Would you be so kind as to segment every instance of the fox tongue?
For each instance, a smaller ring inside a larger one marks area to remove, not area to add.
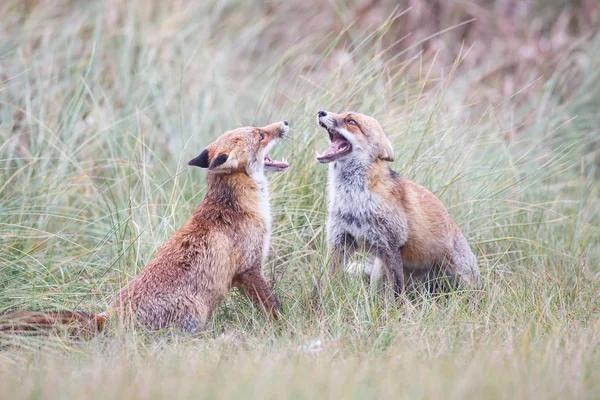
[[[346,140],[342,139],[336,139],[336,140],[332,142],[330,147],[327,153],[335,153],[340,150],[343,146],[347,145],[348,143]]]
[[[330,146],[326,152],[321,155],[318,156],[317,159],[327,159],[334,156],[337,153],[345,147],[349,146],[349,143],[344,139],[338,138],[331,142]]]

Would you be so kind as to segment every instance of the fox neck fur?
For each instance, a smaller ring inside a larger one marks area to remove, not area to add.
[[[329,203],[328,210],[328,236],[331,241],[340,241],[340,236],[349,235],[345,240],[352,240],[355,246],[366,246],[374,250],[395,247],[404,243],[408,237],[408,224],[404,218],[392,225],[384,222],[381,217],[386,214],[386,202],[379,197],[386,192],[402,190],[393,181],[397,174],[388,167],[386,162],[379,160],[364,160],[358,157],[349,157],[344,159],[333,162],[329,165],[328,194]],[[390,232],[396,243],[387,243],[386,238],[390,237]],[[379,190],[374,190],[376,185]]]
[[[250,174],[243,172],[237,172],[225,174],[211,173],[208,174],[208,186],[206,195],[204,201],[207,205],[211,203],[215,203],[221,207],[208,207],[212,210],[219,210],[222,215],[221,218],[230,218],[232,224],[239,219],[239,215],[255,216],[258,210],[260,219],[264,222],[266,229],[266,234],[264,239],[263,260],[267,255],[271,232],[271,220],[268,182],[263,171],[255,171]],[[211,213],[207,218],[216,217],[218,214]]]

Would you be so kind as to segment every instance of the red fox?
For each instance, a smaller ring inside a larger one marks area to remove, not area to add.
[[[425,283],[435,291],[449,283],[453,286],[457,283],[470,287],[477,286],[479,279],[477,261],[465,237],[440,200],[425,188],[400,176],[387,166],[394,158],[394,152],[391,144],[379,122],[374,118],[354,112],[340,114],[318,111],[317,123],[329,133],[330,148],[316,159],[321,163],[329,163],[327,236],[332,253],[330,268],[334,272],[342,262],[357,250],[364,248],[371,259],[371,266],[375,268],[383,266],[387,275],[392,279],[396,294],[401,294],[405,287],[405,276],[410,287]],[[371,271],[374,276],[379,271]]]
[[[118,292],[106,311],[100,314],[89,314],[77,312],[16,312],[4,315],[8,323],[0,329],[14,331],[30,330],[53,325],[73,324],[77,333],[90,334],[103,328],[108,317],[113,316],[132,318],[152,330],[175,328],[190,334],[203,330],[210,315],[232,286],[239,287],[275,318],[279,317],[281,309],[278,299],[262,275],[262,264],[267,254],[271,227],[268,184],[263,171],[283,171],[289,166],[285,161],[273,161],[268,154],[269,150],[288,133],[289,125],[287,120],[262,127],[243,127],[225,133],[187,164],[208,169],[208,186],[204,200],[184,226],[171,237],[139,274]]]

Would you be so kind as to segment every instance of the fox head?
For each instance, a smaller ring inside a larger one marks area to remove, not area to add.
[[[317,117],[317,123],[329,133],[330,145],[329,149],[321,155],[317,156],[317,160],[322,163],[328,163],[339,159],[360,158],[371,160],[379,159],[390,162],[394,160],[394,154],[392,145],[380,124],[377,120],[372,117],[353,112],[347,112],[339,114],[323,111],[319,111]]]
[[[188,165],[206,168],[213,173],[222,173],[245,172],[250,175],[267,171],[283,171],[290,165],[283,161],[273,161],[268,154],[269,150],[281,139],[285,137],[289,130],[289,125],[287,120],[261,127],[241,127],[225,133],[207,147],[200,155],[188,162]]]

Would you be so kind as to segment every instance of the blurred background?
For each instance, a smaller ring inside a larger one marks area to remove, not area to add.
[[[594,0],[493,0],[311,1],[118,1],[27,0],[2,2],[0,78],[2,82],[2,130],[18,136],[7,145],[29,147],[32,138],[22,133],[31,120],[27,113],[39,113],[40,102],[51,97],[55,105],[83,90],[94,97],[95,106],[83,105],[76,118],[76,130],[85,130],[91,122],[105,125],[136,111],[139,125],[150,124],[162,132],[162,140],[184,130],[201,129],[214,135],[236,124],[257,122],[258,115],[269,115],[282,106],[301,106],[306,96],[326,93],[320,84],[335,75],[336,89],[355,84],[349,78],[358,71],[384,75],[427,89],[442,80],[452,87],[452,102],[469,105],[465,111],[471,117],[478,117],[491,107],[499,107],[510,97],[519,107],[511,115],[509,139],[526,123],[540,117],[539,113],[557,111],[536,109],[529,100],[545,89],[552,105],[566,105],[558,111],[577,117],[573,124],[599,137],[596,127],[600,121],[594,111],[598,103],[598,2]],[[230,119],[206,120],[200,121],[211,106],[232,111]],[[33,77],[37,80],[24,91],[23,82]],[[48,119],[59,110],[46,110],[44,117]],[[88,85],[84,90],[78,84],[85,78]],[[381,105],[387,109],[391,104],[386,97]]]

